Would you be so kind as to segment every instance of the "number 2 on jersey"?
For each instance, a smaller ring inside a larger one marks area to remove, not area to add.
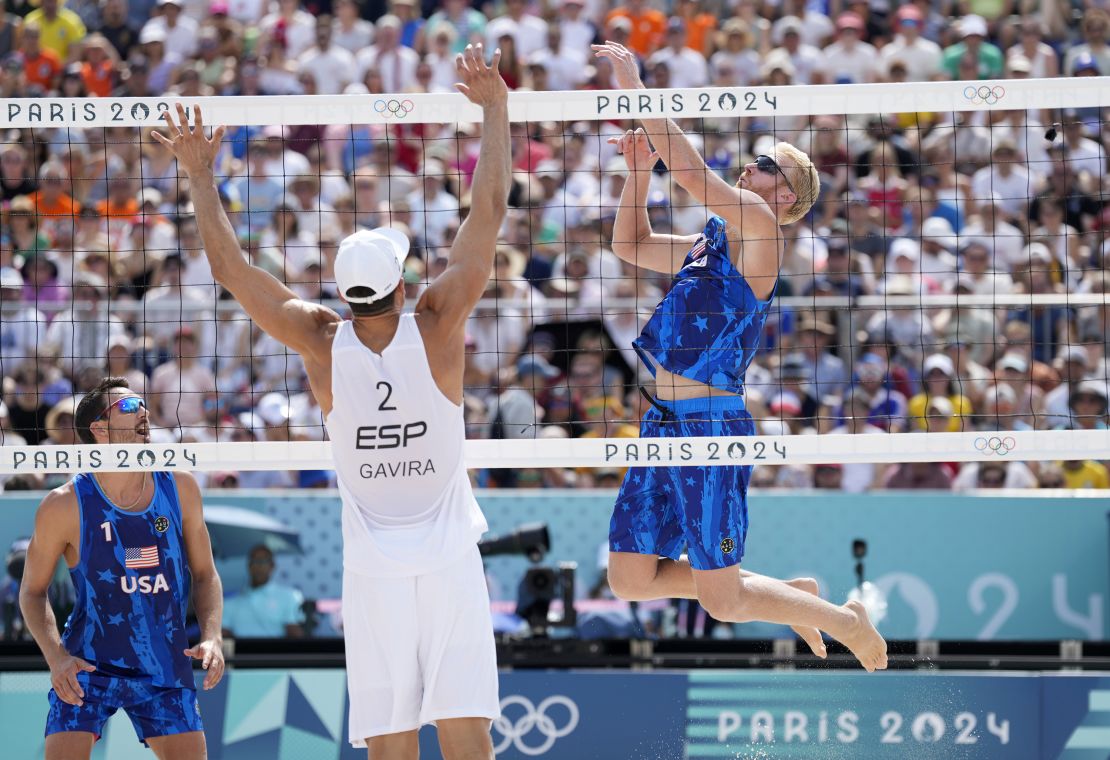
[[[397,407],[388,405],[393,391],[392,386],[387,382],[381,381],[376,384],[377,389],[381,390],[384,386],[385,397],[382,401],[379,407],[379,411],[396,411]]]

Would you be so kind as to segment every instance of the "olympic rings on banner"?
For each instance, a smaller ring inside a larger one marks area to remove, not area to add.
[[[964,98],[975,104],[980,104],[993,105],[997,103],[1005,97],[1006,91],[1004,87],[1000,85],[993,86],[983,85],[969,85],[964,88],[963,92]]]
[[[997,455],[1001,457],[1005,456],[1014,450],[1016,446],[1015,438],[1008,436],[992,436],[990,437],[979,437],[975,439],[974,446],[976,450],[988,456]]]
[[[379,99],[374,102],[373,107],[376,112],[383,115],[387,119],[394,118],[403,119],[412,112],[415,106],[413,102],[409,99],[400,100],[396,99]]]
[[[494,752],[499,754],[513,744],[520,753],[530,756],[544,755],[552,748],[557,739],[567,736],[578,726],[580,715],[578,706],[569,698],[563,695],[551,695],[535,706],[526,696],[514,695],[502,699],[500,706],[503,711],[514,705],[523,708],[523,714],[514,721],[503,715],[493,721],[492,730],[503,736],[495,743]],[[554,718],[547,714],[549,709],[555,706],[561,707],[560,716],[566,723],[558,727]],[[543,737],[537,744],[532,744],[524,739],[534,732],[539,737],[531,736],[531,741]]]

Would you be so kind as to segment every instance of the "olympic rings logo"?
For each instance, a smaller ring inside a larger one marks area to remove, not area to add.
[[[1001,457],[1005,456],[1015,449],[1016,443],[1013,437],[1007,436],[1005,437],[993,436],[989,438],[980,437],[975,439],[974,444],[975,449],[981,453],[987,456],[997,455]]]
[[[394,118],[403,119],[413,111],[415,107],[413,101],[407,99],[403,100],[391,99],[387,100],[379,99],[374,102],[373,107],[376,112],[383,115],[386,119]]]
[[[1004,98],[1006,93],[1005,88],[999,85],[993,87],[985,85],[973,86],[969,85],[963,90],[963,94],[966,99],[975,104],[979,104],[994,105]]]
[[[513,744],[520,753],[530,756],[539,756],[547,753],[558,739],[569,735],[578,725],[580,716],[578,706],[569,698],[562,695],[554,695],[542,700],[537,707],[526,697],[516,695],[504,698],[499,705],[503,712],[509,707],[515,705],[524,709],[523,714],[514,721],[503,715],[494,720],[492,728],[502,735],[502,739],[497,742],[494,748],[495,754],[500,754]],[[565,724],[560,728],[556,728],[556,721],[546,713],[553,706],[561,706],[566,712]],[[530,746],[524,739],[535,731],[544,738],[537,746]]]

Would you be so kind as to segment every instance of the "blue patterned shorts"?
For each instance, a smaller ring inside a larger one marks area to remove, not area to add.
[[[100,737],[106,722],[119,709],[123,709],[130,719],[140,740],[144,743],[149,738],[204,730],[195,689],[154,686],[140,679],[108,676],[97,672],[88,673],[82,672],[76,676],[85,693],[83,705],[79,707],[62,701],[51,688],[49,695],[49,710],[45,735],[74,731],[88,732]]]
[[[748,525],[746,497],[752,466],[685,466],[635,467],[628,470],[618,496],[610,525],[610,547],[612,551],[654,555],[678,559],[685,549],[694,570],[711,570],[737,565],[742,559]],[[706,436],[751,436],[755,433],[754,423],[741,397],[716,397],[659,402],[644,415],[641,426],[641,438],[664,438]]]

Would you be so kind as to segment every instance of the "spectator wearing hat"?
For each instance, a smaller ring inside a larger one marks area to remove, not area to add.
[[[926,358],[923,365],[923,390],[909,400],[908,413],[914,427],[919,430],[926,430],[928,417],[926,410],[929,403],[939,398],[944,399],[948,402],[946,408],[950,410],[947,423],[947,432],[960,432],[964,426],[964,418],[970,417],[973,411],[970,400],[962,393],[961,380],[957,378],[954,363],[949,357],[943,354],[933,354]]]
[[[1086,350],[1082,346],[1065,344],[1061,348],[1054,364],[1061,377],[1061,382],[1044,396],[1044,425],[1053,428],[1068,428],[1073,422],[1071,404],[1072,396],[1083,380],[1092,371],[1091,362]]]
[[[630,25],[628,41],[621,43],[635,52],[643,60],[652,55],[664,42],[667,26],[667,18],[662,12],[648,6],[647,0],[627,0],[622,4],[617,6],[606,15],[605,21],[606,27],[616,18],[626,18]]]
[[[972,14],[961,18],[957,25],[961,41],[944,49],[942,67],[952,80],[962,79],[960,67],[960,62],[966,57],[978,64],[973,74],[975,79],[995,79],[1002,78],[1004,74],[1004,58],[998,47],[986,41],[988,35],[987,22],[980,16]]]
[[[101,33],[93,33],[85,40],[82,50],[80,66],[80,74],[86,90],[89,94],[100,97],[109,97],[116,86],[116,77],[120,62],[119,55],[106,38]]]
[[[876,353],[866,352],[855,363],[855,388],[868,397],[871,405],[867,422],[889,433],[904,432],[906,428],[908,403],[905,395],[893,387],[892,377],[893,372],[888,361]]]
[[[759,75],[761,60],[759,53],[753,49],[753,35],[747,22],[739,18],[729,18],[723,25],[716,38],[716,50],[709,59],[709,67],[714,77],[723,80],[721,84],[728,86],[747,86],[755,82]]]
[[[39,306],[61,305],[67,303],[72,295],[59,280],[58,254],[52,251],[39,252],[22,250],[16,247],[16,253],[23,253],[24,257],[19,272],[23,279],[22,300],[26,303],[33,303]],[[9,218],[13,223],[13,234],[16,218],[22,223],[22,214],[10,213]],[[47,311],[47,322],[53,318],[53,311]]]
[[[1000,385],[1004,384],[1013,390],[1016,400],[1016,411],[1022,421],[1032,428],[1043,429],[1047,427],[1044,415],[1044,392],[1038,383],[1034,381],[1034,376],[1039,376],[1037,370],[1044,365],[1032,362],[1028,345],[1012,342],[1010,347],[998,361],[995,367],[996,382]],[[1006,326],[1008,337],[1023,327],[1028,334],[1028,326],[1014,323]],[[1054,377],[1053,384],[1059,380]]]
[[[646,65],[650,68],[661,63],[667,66],[670,72],[670,86],[677,88],[690,88],[706,86],[709,82],[709,70],[705,55],[699,50],[686,46],[687,36],[686,22],[679,18],[672,18],[668,21],[665,37],[665,45],[650,56]]]
[[[43,48],[55,54],[60,62],[68,62],[80,48],[80,44],[87,34],[86,26],[78,14],[64,6],[64,0],[41,0],[40,7],[28,13],[24,20],[24,28],[32,25],[39,29]]]
[[[806,311],[801,314],[795,330],[793,349],[804,357],[812,386],[812,396],[817,399],[823,399],[829,396],[840,396],[846,388],[850,379],[845,362],[827,350],[836,335],[836,330],[824,314]]]
[[[206,394],[216,391],[215,379],[210,370],[198,361],[198,339],[192,327],[182,326],[176,331],[173,343],[173,358],[157,367],[152,375],[148,400],[151,416],[158,425],[172,429],[182,429],[203,424],[204,419],[203,400]]]
[[[182,284],[184,265],[181,255],[175,252],[163,259],[153,280],[155,284],[145,291],[142,300],[146,331],[156,347],[168,349],[172,340],[176,337],[175,328],[182,322],[200,324],[211,330],[211,315],[209,311],[213,297],[210,292],[196,286],[186,286]]]
[[[1092,5],[1084,12],[1080,27],[1083,43],[1068,47],[1064,60],[1064,71],[1073,77],[1093,70],[1094,75],[1110,73],[1110,46],[1107,42],[1110,37],[1110,13],[1103,7]]]
[[[187,61],[197,53],[199,26],[197,21],[182,12],[181,0],[158,0],[159,15],[148,20],[140,32],[140,40],[145,35],[149,38],[162,38],[167,59]]]
[[[1108,394],[1110,390],[1106,378],[1093,378],[1080,381],[1075,387],[1069,398],[1069,407],[1071,414],[1071,421],[1067,428],[1079,430],[1103,430],[1107,429]]]
[[[839,84],[850,83],[868,83],[877,81],[879,69],[879,56],[877,50],[870,43],[863,41],[866,25],[864,19],[856,12],[848,11],[839,15],[836,22],[837,35],[834,42],[824,48],[825,68],[830,82]]]
[[[44,315],[32,303],[22,302],[24,280],[19,271],[12,267],[2,267],[0,271],[0,363],[0,376],[10,375],[20,361],[33,355],[39,345],[45,341],[46,331],[48,322]]]
[[[794,16],[785,16],[776,22],[773,34],[777,46],[762,58],[764,62],[786,59],[791,65],[791,73],[793,81],[798,84],[821,84],[827,80],[825,52],[805,42],[802,36],[803,26],[801,20]]]
[[[1028,66],[1028,76],[1034,78],[1059,77],[1059,59],[1055,50],[1044,40],[1046,29],[1043,21],[1035,17],[1028,17],[1021,20],[1018,41],[1006,51],[1008,68],[1014,73],[1016,60],[1023,59]]]
[[[588,58],[589,46],[600,39],[598,27],[585,9],[585,0],[563,0],[554,4],[558,7],[557,24],[561,41],[561,53],[567,56],[577,58],[585,65]]]
[[[1017,410],[1017,397],[1010,385],[1000,382],[988,387],[983,396],[981,411],[976,415],[977,429],[984,431],[1025,431],[1034,429]]]
[[[77,433],[75,422],[77,406],[82,396],[69,396],[56,403],[50,410],[46,416],[44,427],[48,437],[39,445],[76,445],[82,443]]]
[[[940,73],[943,53],[939,45],[923,36],[924,16],[921,10],[914,5],[903,5],[895,15],[894,22],[897,34],[893,40],[882,48],[880,55],[884,65],[888,67],[895,61],[901,61],[905,65],[907,81],[931,81],[938,78]]]
[[[48,160],[40,169],[39,174],[38,189],[28,197],[39,219],[39,229],[52,239],[57,236],[59,226],[64,225],[72,229],[73,220],[76,216],[81,206],[65,191],[68,178],[64,167],[58,160]]]

